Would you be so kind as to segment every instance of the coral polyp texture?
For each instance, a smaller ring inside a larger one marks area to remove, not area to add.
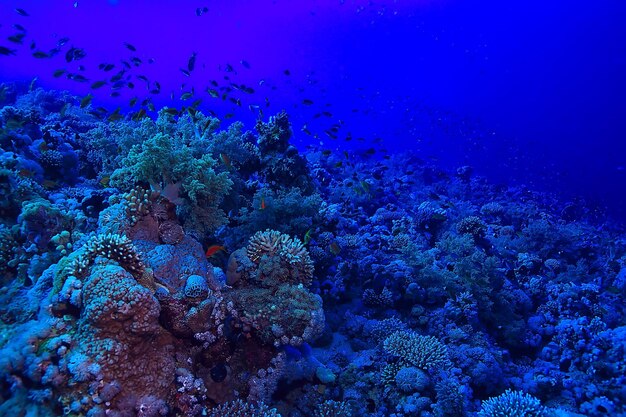
[[[238,122],[221,131],[220,121],[195,109],[182,113],[164,109],[149,116],[103,120],[100,113],[71,95],[35,90],[20,96],[7,86],[0,123],[0,416],[148,417],[160,416],[321,417],[426,417],[617,416],[626,413],[624,341],[626,337],[626,237],[619,225],[592,217],[585,209],[524,188],[494,186],[475,176],[470,166],[446,173],[411,154],[394,154],[377,160],[368,153],[338,153],[313,147],[304,154],[289,142],[296,136],[285,111],[256,123],[254,133]]]

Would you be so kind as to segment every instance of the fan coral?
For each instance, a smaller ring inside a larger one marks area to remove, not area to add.
[[[477,415],[479,417],[546,417],[548,414],[546,410],[540,403],[538,399],[528,394],[517,391],[508,390],[496,397],[490,398],[482,403],[482,408]]]

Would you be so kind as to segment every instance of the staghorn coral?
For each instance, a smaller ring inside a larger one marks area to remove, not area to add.
[[[440,342],[433,336],[422,336],[416,333],[409,331],[396,331],[384,340],[383,345],[384,351],[391,355],[398,357],[400,363],[406,366],[413,366],[417,368],[425,370],[450,367],[450,362],[446,346]]]
[[[476,417],[546,417],[550,414],[540,403],[538,399],[526,393],[518,391],[507,390],[502,394],[496,397],[491,398],[483,402],[481,408]]]
[[[241,400],[235,400],[220,405],[210,410],[209,409],[208,417],[279,417],[281,416],[276,409],[270,409],[268,406],[261,402],[255,404],[247,403]]]
[[[326,401],[319,405],[317,409],[315,410],[314,417],[351,417],[352,415],[351,407],[347,402],[330,400],[326,400]]]

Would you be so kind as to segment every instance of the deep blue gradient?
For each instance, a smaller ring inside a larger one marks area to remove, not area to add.
[[[618,216],[626,206],[626,66],[626,5],[619,1],[488,1],[466,0],[430,1],[232,1],[224,2],[178,1],[5,1],[0,4],[0,45],[16,50],[15,56],[0,56],[0,79],[29,82],[37,76],[36,86],[67,90],[82,96],[93,92],[93,105],[129,111],[129,99],[151,97],[157,108],[164,105],[180,107],[202,97],[202,111],[214,110],[226,123],[243,119],[251,129],[260,107],[265,118],[283,109],[289,111],[299,147],[321,143],[330,150],[381,147],[389,151],[412,149],[448,168],[467,164],[494,181],[528,184],[531,188],[557,191],[607,205]],[[120,89],[120,97],[110,97],[112,82],[92,92],[90,83],[106,80],[122,68],[120,62],[136,56],[143,62],[124,73],[136,87]],[[242,104],[210,97],[205,90],[213,79],[225,88],[230,82],[254,88],[253,95],[234,90],[227,95]],[[70,39],[57,56],[45,59],[33,58],[33,51],[49,51],[63,36]],[[83,83],[51,76],[57,68],[85,75],[90,81]],[[66,63],[63,56],[71,46],[85,49],[87,56],[81,61]],[[6,39],[16,33],[15,22],[28,30],[21,46]],[[138,74],[161,84],[160,94],[151,95]],[[193,51],[197,53],[196,67],[187,78],[183,72]],[[97,68],[100,63],[115,63],[115,69],[106,73]],[[323,133],[334,125],[338,127],[337,140]],[[182,102],[179,97],[193,88],[194,97]],[[16,6],[28,11],[29,17],[15,13]],[[207,6],[208,11],[197,17],[195,9]],[[125,41],[137,47],[134,53],[123,46]]]

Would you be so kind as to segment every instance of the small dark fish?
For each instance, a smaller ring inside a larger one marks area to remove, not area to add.
[[[175,108],[166,107],[162,109],[165,113],[173,116],[177,116],[179,113],[177,109]]]
[[[149,89],[149,93],[155,95],[160,94],[160,89],[155,88],[150,90]]]
[[[289,76],[291,75],[290,70],[287,69],[283,71],[284,75]]]
[[[15,11],[18,14],[22,16],[26,17],[30,16],[25,10],[20,8],[16,8]]]
[[[131,57],[130,60],[136,67],[140,66],[143,62],[140,58],[136,57]]]
[[[207,91],[211,97],[215,98],[219,98],[219,92],[214,89],[207,89]]]
[[[326,111],[325,111],[321,113],[323,116],[331,118],[329,117],[332,117],[332,114],[330,112]]]
[[[188,61],[187,68],[189,72],[191,72],[193,71],[195,67],[196,57],[197,56],[196,52],[193,52]]]
[[[202,99],[198,99],[194,101],[191,105],[191,107],[195,109],[196,108],[202,103]]]
[[[132,68],[131,64],[127,61],[125,60],[121,60],[122,64],[126,69],[130,70]]]
[[[74,74],[72,73],[67,75],[67,78],[78,82],[88,82],[89,80],[84,76],[80,74]]]
[[[147,77],[143,75],[137,75],[136,78],[145,82],[149,84],[149,81]]]
[[[134,107],[136,104],[138,100],[138,98],[137,97],[133,97],[129,102],[129,107]]]
[[[180,70],[183,74],[184,75],[187,77],[191,76],[190,75],[190,72],[188,70],[181,68],[180,69]]]
[[[136,52],[136,47],[133,45],[129,43],[125,42],[123,43],[126,48],[133,52]]]
[[[11,55],[15,55],[16,54],[16,50],[7,48],[3,46],[0,46],[0,55],[4,55],[6,56]]]
[[[103,80],[99,80],[101,81],[97,81],[91,84],[90,88],[92,89],[96,89],[100,88],[105,85],[107,84],[107,82]]]
[[[211,80],[210,83],[212,86],[217,87],[219,86],[217,85],[219,85],[217,81],[213,80]]]
[[[66,71],[65,69],[58,69],[53,72],[53,77],[58,78],[62,76]]]
[[[18,24],[13,24],[12,27],[17,30],[22,32],[26,32],[26,30],[22,25]]]
[[[198,17],[202,16],[203,14],[208,12],[208,8],[207,7],[203,7],[201,8],[196,8],[195,13]]]
[[[99,64],[98,68],[106,72],[111,71],[115,66],[114,64],[106,63],[101,63],[103,64]]]
[[[111,77],[110,81],[112,82],[116,82],[121,80],[123,77],[125,73],[125,71],[123,70],[121,71],[120,71]]]
[[[63,37],[57,41],[57,46],[60,47],[61,47],[68,43],[70,39],[68,38],[70,37]]]
[[[129,82],[128,81],[127,86],[130,89],[134,89],[135,85],[133,84],[135,83]]]
[[[304,99],[301,103],[307,106],[313,105],[314,104],[312,100],[308,99]]]
[[[123,117],[120,113],[120,109],[119,107],[112,113],[111,113],[107,119],[109,122],[113,122],[122,119]]]
[[[243,60],[240,61],[240,62],[243,67],[247,69],[250,69],[251,68],[249,63],[247,61]]]
[[[93,98],[93,95],[89,94],[83,98],[80,102],[80,108],[84,108],[88,106],[91,102]]]
[[[32,50],[34,50],[36,48],[36,44],[35,41],[31,41],[30,48]]]
[[[111,93],[110,96],[111,97],[118,97],[122,94],[118,91],[115,91]]]
[[[149,64],[151,64],[155,63],[155,59],[153,58],[149,58],[148,61]]]
[[[122,80],[121,80],[114,82],[111,88],[113,90],[118,90],[126,86],[126,81]]]
[[[131,118],[134,121],[138,121],[145,117],[146,117],[146,113],[145,109],[142,108],[134,114]]]
[[[83,65],[79,65],[78,68],[79,71],[85,71],[85,67]]]
[[[225,70],[227,72],[232,72],[236,74],[236,72],[232,66],[233,65],[227,64],[226,63]]]
[[[226,113],[224,117],[225,119],[229,119],[235,116],[234,115],[233,113],[228,113],[227,114]]]
[[[152,111],[153,112],[155,111],[155,107],[153,103],[152,102],[148,102],[147,106],[148,110]]]
[[[182,100],[184,101],[189,99],[193,97],[193,94],[190,92],[186,92],[181,95],[180,100]]]
[[[24,33],[17,33],[17,34],[10,36],[7,39],[11,42],[17,44],[22,44],[23,42],[23,38],[27,35]]]
[[[65,57],[66,62],[70,62],[82,59],[86,56],[86,52],[82,48],[78,48],[72,47],[66,52]]]
[[[32,54],[33,56],[34,57],[40,59],[49,58],[50,56],[49,54],[43,51],[36,51]]]

